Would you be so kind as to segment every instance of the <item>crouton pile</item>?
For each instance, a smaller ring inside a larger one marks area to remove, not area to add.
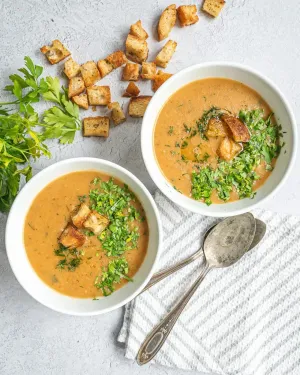
[[[113,52],[105,58],[98,61],[90,61],[80,64],[70,57],[71,53],[59,40],[53,40],[51,46],[44,46],[40,49],[51,64],[56,64],[68,57],[64,65],[64,73],[69,80],[68,87],[68,97],[82,109],[87,110],[91,105],[94,111],[96,106],[105,106],[110,112],[110,117],[105,116],[87,117],[83,119],[83,136],[109,137],[110,119],[116,125],[126,122],[126,117],[121,105],[116,101],[112,101],[110,87],[96,84],[103,78],[119,67],[123,67],[122,81],[130,81],[122,97],[130,98],[127,114],[132,117],[143,117],[152,96],[140,95],[140,90],[135,83],[140,79],[152,81],[152,88],[154,92],[173,75],[162,70],[157,70],[157,67],[166,68],[177,48],[177,41],[168,40],[152,62],[147,62],[149,51],[147,40],[149,36],[147,32],[143,27],[140,19],[136,23],[132,24],[125,42],[125,52],[120,50]],[[193,25],[199,21],[196,5],[184,5],[177,8],[175,4],[171,4],[161,14],[157,27],[158,42],[167,39],[176,23],[177,18],[181,27]],[[204,0],[202,11],[213,17],[217,17],[225,4],[225,0]]]
[[[70,249],[74,249],[80,247],[84,245],[86,237],[79,229],[84,229],[88,230],[96,235],[101,234],[108,225],[109,221],[107,217],[100,214],[96,211],[91,210],[85,203],[82,203],[72,215],[71,220],[63,231],[59,238],[59,242],[65,247]]]

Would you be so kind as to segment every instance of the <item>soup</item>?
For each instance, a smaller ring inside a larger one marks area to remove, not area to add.
[[[26,218],[24,229],[24,241],[27,254],[30,262],[37,275],[50,287],[63,294],[74,297],[91,298],[110,294],[132,280],[135,274],[141,265],[147,252],[148,240],[148,225],[142,205],[130,190],[122,182],[95,171],[82,171],[65,175],[55,180],[44,188],[33,201]]]
[[[277,157],[280,151],[280,128],[276,123],[273,117],[271,108],[257,92],[240,82],[223,78],[210,78],[196,81],[181,88],[167,100],[160,112],[156,121],[153,140],[156,158],[162,172],[173,187],[181,193],[191,198],[205,202],[206,204],[230,202],[247,197],[252,199],[257,189],[266,181],[275,165]]]

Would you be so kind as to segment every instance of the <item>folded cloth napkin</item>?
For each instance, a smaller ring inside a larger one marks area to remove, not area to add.
[[[278,214],[268,211],[257,209],[252,213],[267,224],[267,232],[260,245],[248,253],[236,264],[226,269],[215,269],[208,274],[177,322],[167,340],[152,362],[163,365],[189,370],[196,370],[208,373],[243,375],[285,375],[300,374],[300,217]],[[198,276],[201,259],[179,271],[142,294],[126,306],[124,320],[118,340],[125,343],[125,354],[127,358],[135,358],[142,342],[149,333],[169,311]],[[199,249],[200,241],[208,227],[217,221],[213,218],[187,212],[174,204],[159,192],[154,196],[162,218],[164,234],[164,243],[159,264],[159,270],[172,265],[190,255]]]

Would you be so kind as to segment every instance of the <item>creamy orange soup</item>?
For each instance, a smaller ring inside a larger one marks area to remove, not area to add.
[[[192,193],[192,173],[198,173],[206,167],[215,170],[220,159],[218,153],[223,137],[207,137],[200,133],[198,124],[204,113],[214,107],[237,118],[241,110],[251,111],[257,109],[263,111],[263,118],[267,119],[272,112],[269,106],[259,94],[242,83],[228,79],[218,78],[210,78],[196,81],[181,88],[167,100],[158,116],[154,132],[154,147],[157,161],[164,175],[176,190],[187,196],[195,198]],[[262,155],[260,162],[253,168],[258,177],[253,183],[253,191],[257,190],[268,178],[277,158],[273,156],[266,169],[266,163]],[[223,203],[227,201],[234,201],[240,198],[239,193],[234,185],[226,200],[220,199],[216,188],[212,191],[210,203]],[[273,118],[267,126],[276,126]],[[241,147],[247,147],[245,142]]]
[[[126,244],[118,243],[122,248],[123,244],[127,248],[124,253],[116,256],[107,254],[107,250],[104,249],[103,240],[112,233],[114,223],[110,220],[109,226],[99,235],[95,235],[87,229],[78,229],[85,237],[85,242],[74,251],[66,248],[60,251],[59,239],[66,226],[71,222],[71,218],[84,200],[87,205],[91,205],[89,198],[90,190],[101,189],[101,181],[107,182],[111,177],[94,171],[86,171],[68,174],[57,179],[44,188],[34,200],[27,215],[24,230],[24,239],[26,251],[31,264],[38,276],[48,285],[59,292],[72,297],[92,298],[103,295],[101,288],[97,288],[95,284],[100,285],[104,274],[107,270],[109,263],[115,260],[124,259],[128,264],[128,271],[126,277],[112,284],[114,290],[118,289],[128,282],[127,278],[133,278],[143,261],[146,254],[148,243],[148,226],[144,211],[140,203],[136,198],[129,203],[140,216],[129,223],[130,231],[136,229],[138,234],[135,247],[129,235],[124,240]],[[111,200],[107,203],[113,207],[118,207],[118,202]],[[113,184],[123,187],[123,182],[113,179]],[[118,215],[127,215],[127,208],[119,211]],[[95,178],[100,180],[93,184]],[[72,263],[72,259],[80,259]],[[76,268],[69,265],[75,264]],[[60,256],[56,255],[61,252]]]

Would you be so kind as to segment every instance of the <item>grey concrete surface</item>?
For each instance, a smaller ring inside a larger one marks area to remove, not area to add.
[[[124,358],[122,347],[115,340],[122,321],[122,308],[105,316],[86,318],[65,316],[45,308],[30,297],[17,282],[8,264],[4,242],[6,216],[0,213],[0,375],[7,375],[46,375],[117,374],[174,375],[183,374],[183,371],[150,365],[141,368]],[[56,38],[61,39],[73,53],[74,58],[82,63],[90,59],[97,60],[122,47],[130,24],[141,18],[150,35],[150,61],[161,47],[154,39],[156,22],[161,12],[171,1],[105,0],[0,0],[0,88],[8,83],[8,75],[23,65],[23,56],[28,55],[45,67],[45,73],[50,75],[61,74],[62,64],[53,67],[48,65],[38,48]],[[199,24],[182,29],[176,26],[171,37],[178,42],[178,49],[166,71],[174,73],[192,64],[214,60],[237,61],[254,67],[274,81],[282,90],[290,102],[300,124],[299,90],[300,76],[300,3],[296,0],[264,0],[228,0],[221,17],[213,21],[201,13]],[[72,157],[89,156],[108,159],[127,168],[145,183],[152,193],[156,188],[146,171],[141,157],[140,144],[140,120],[129,120],[124,124],[111,130],[111,135],[108,140],[92,139],[83,139],[79,133],[73,145],[61,146],[54,141],[49,144],[53,156],[50,160],[42,158],[34,165],[34,173],[57,161]],[[284,188],[265,206],[275,211],[300,214],[300,175],[297,165]],[[117,70],[105,79],[105,83],[111,85],[114,100],[121,100],[125,107],[127,100],[120,97],[126,85],[120,81],[121,70]],[[143,94],[151,94],[150,84],[146,82],[141,85]],[[200,1],[178,1],[176,5],[194,3],[199,7]],[[106,113],[98,109],[97,113]]]

